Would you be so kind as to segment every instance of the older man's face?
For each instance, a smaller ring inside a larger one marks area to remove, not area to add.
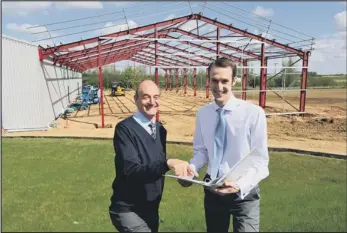
[[[232,87],[235,83],[235,79],[232,79],[232,69],[229,67],[223,68],[225,67],[220,67],[212,66],[210,73],[210,87],[213,94],[216,102],[218,105],[222,105],[226,104],[226,103],[232,94],[231,89],[232,91]]]
[[[145,115],[148,119],[152,119],[156,114],[158,112],[160,101],[160,93],[158,88],[155,83],[151,82],[143,82],[145,83],[141,83],[138,90],[138,94],[137,99],[135,96],[135,102],[138,109],[141,113]]]

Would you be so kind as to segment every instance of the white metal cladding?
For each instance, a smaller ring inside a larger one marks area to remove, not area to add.
[[[53,120],[61,114],[68,105],[68,103],[74,99],[80,91],[76,90],[82,86],[82,75],[81,73],[54,66],[48,62],[40,63],[38,53],[38,47],[29,43],[25,42],[2,35],[2,126],[5,130],[12,131],[37,130],[46,129]]]

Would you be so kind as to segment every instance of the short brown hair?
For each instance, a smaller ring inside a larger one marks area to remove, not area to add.
[[[235,63],[231,60],[227,58],[223,57],[219,57],[221,58],[218,58],[213,62],[209,65],[208,70],[208,74],[210,77],[210,72],[212,68],[212,66],[218,67],[222,67],[225,68],[230,67],[232,70],[232,79],[234,79],[237,73],[237,67]]]

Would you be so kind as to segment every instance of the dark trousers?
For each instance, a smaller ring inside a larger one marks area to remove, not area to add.
[[[153,209],[149,208],[149,209],[138,210],[131,212],[118,212],[110,211],[110,216],[112,223],[119,232],[158,232],[159,224],[159,218],[158,209]]]
[[[233,232],[259,232],[259,219],[260,213],[259,204],[260,202],[259,187],[255,187],[243,200],[236,194],[219,195],[207,189],[204,189],[205,195],[204,200],[205,214],[205,218],[206,222],[207,232],[228,232],[229,227],[230,223],[230,217],[233,216]],[[209,175],[206,175],[204,179],[209,178]]]

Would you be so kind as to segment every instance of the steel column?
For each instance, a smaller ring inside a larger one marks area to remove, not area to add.
[[[155,44],[155,66],[158,66],[159,61],[158,60],[158,54],[157,56],[158,50],[158,42],[156,39]],[[159,82],[158,67],[155,67],[155,82],[159,89]],[[155,32],[155,37],[157,40],[158,36],[158,29],[156,23],[154,28]],[[156,114],[156,121],[159,121],[160,120],[160,116],[159,109]]]
[[[262,106],[260,107],[265,108],[266,96],[266,82],[267,64],[267,60],[265,56],[265,44],[261,44],[261,63],[260,80],[260,85],[259,102],[259,106]]]
[[[218,42],[216,44],[216,58],[218,59],[220,56],[220,42]],[[219,41],[220,39],[220,27],[217,27],[217,40]]]
[[[187,84],[188,86],[187,79],[187,70],[188,69],[184,68],[184,94],[188,93],[187,92]]]
[[[103,96],[103,79],[102,72],[101,55],[101,42],[99,39],[98,44],[98,60],[99,78],[99,82],[100,96],[101,114],[101,127],[104,128],[104,113]]]
[[[209,77],[208,68],[206,68],[206,75],[205,84],[206,94],[206,98],[209,98]]]
[[[246,69],[247,65],[247,60],[243,60],[242,65],[243,63],[243,70],[242,85],[242,99],[245,100],[246,100],[247,96],[247,92],[246,94],[247,88],[247,67]]]
[[[300,100],[300,106],[299,108],[300,112],[304,112],[305,110],[306,98],[307,80],[307,72],[308,68],[304,68],[304,67],[308,67],[308,58],[310,53],[309,51],[305,51],[303,57],[302,56],[303,62],[302,74],[301,83]]]
[[[170,69],[169,72],[169,86],[171,92],[172,90],[172,69]]]
[[[165,69],[165,88],[166,92],[168,88],[168,78],[167,69]]]
[[[178,93],[179,89],[179,71],[180,70],[176,69],[176,93]]]
[[[195,97],[196,95],[196,91],[197,79],[196,81],[197,76],[196,73],[197,69],[195,67],[194,70],[193,76],[194,75],[193,81],[194,95]]]
[[[41,61],[45,60],[44,59],[42,48],[40,45],[38,49],[39,56],[39,60]]]

